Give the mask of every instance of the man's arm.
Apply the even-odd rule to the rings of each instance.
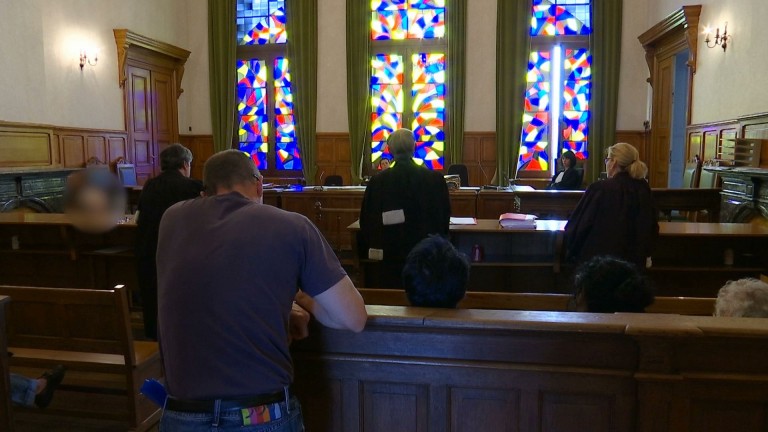
[[[298,304],[315,316],[318,321],[328,327],[359,332],[363,330],[367,320],[367,314],[363,300],[361,296],[348,276],[344,276],[341,280],[327,290],[313,298],[302,291],[298,292],[295,299]]]

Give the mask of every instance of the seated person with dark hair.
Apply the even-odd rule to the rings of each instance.
[[[595,256],[582,264],[576,269],[574,277],[574,290],[575,310],[583,312],[600,312],[604,313],[625,312],[644,312],[645,308],[654,302],[654,295],[648,280],[636,265],[610,256]]]
[[[460,252],[444,237],[437,235],[431,235],[418,243],[408,254],[402,273],[402,280],[408,299],[412,306],[427,307],[454,308],[464,298],[468,279],[470,266],[468,257]]]
[[[744,278],[734,281],[729,281],[719,290],[715,306],[715,316],[732,317],[768,318],[768,283],[752,278]]]

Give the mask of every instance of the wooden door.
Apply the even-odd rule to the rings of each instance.
[[[154,135],[152,83],[150,70],[135,66],[127,66],[126,99],[126,120],[130,143],[134,151],[133,161],[136,169],[137,180],[139,184],[144,184],[147,179],[155,175],[154,166],[158,152],[154,140]]]
[[[649,165],[649,180],[651,187],[663,188],[667,187],[668,183],[670,156],[670,148],[672,113],[672,94],[674,86],[674,78],[675,56],[671,56],[658,60],[654,83],[653,102],[654,107],[652,125],[654,131],[651,149],[651,159]]]
[[[159,70],[152,70],[151,75],[153,102],[152,106],[153,110],[153,133],[155,145],[156,155],[172,144],[178,142],[177,101],[173,85],[173,77],[171,72]],[[155,176],[161,172],[159,157],[154,158],[154,170]]]

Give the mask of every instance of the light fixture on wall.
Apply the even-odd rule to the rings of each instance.
[[[727,45],[732,36],[727,34],[727,24],[729,23],[725,22],[724,29],[721,35],[719,28],[715,29],[714,41],[711,37],[712,33],[712,29],[709,27],[705,27],[704,34],[706,35],[705,42],[708,48],[713,48],[720,45],[725,53]]]
[[[86,63],[92,66],[96,65],[98,61],[98,55],[97,51],[90,51],[90,55],[86,49],[80,49],[80,60],[79,64],[82,71]]]

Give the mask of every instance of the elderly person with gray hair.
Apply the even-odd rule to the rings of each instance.
[[[157,309],[156,252],[159,227],[162,216],[169,207],[178,202],[199,197],[203,189],[202,181],[189,178],[191,173],[192,152],[180,144],[172,144],[160,152],[161,174],[147,181],[144,185],[139,199],[135,249],[138,283],[140,290],[145,337],[149,339],[157,340]]]
[[[361,208],[360,221],[359,253],[364,257],[381,262],[376,273],[375,269],[366,272],[365,286],[374,287],[401,287],[401,274],[407,255],[418,242],[431,234],[447,235],[450,216],[450,200],[447,186],[442,173],[432,171],[414,162],[415,139],[411,130],[399,129],[389,136],[387,144],[396,164],[372,177],[366,189]]]
[[[565,241],[568,259],[578,264],[598,255],[610,255],[633,263],[640,268],[645,268],[649,261],[658,232],[657,214],[649,185],[645,178],[648,168],[639,158],[638,150],[628,143],[619,143],[609,147],[605,161],[608,179],[591,184],[587,189],[569,219],[565,229]]]
[[[752,278],[745,278],[734,281],[729,281],[719,290],[715,306],[715,316],[730,317],[741,317],[768,318],[768,283]]]

